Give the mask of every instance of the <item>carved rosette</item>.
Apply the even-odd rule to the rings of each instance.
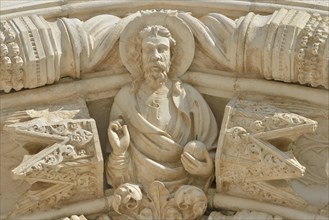
[[[296,63],[297,74],[295,76],[294,82],[298,81],[299,83],[304,84],[309,84],[315,87],[321,85],[328,89],[328,63],[329,57],[328,52],[329,48],[328,46],[329,24],[329,17],[323,17],[319,14],[313,14],[308,20],[306,25],[300,34],[298,39],[296,48],[297,58],[295,61]]]
[[[204,61],[191,53],[192,45],[190,36],[185,39],[191,50],[175,51],[177,56],[183,55],[187,57],[186,62],[179,62],[184,68],[173,70],[181,76],[188,67],[193,58],[192,67],[199,69],[223,70],[256,77],[260,77],[271,80],[304,84],[314,87],[322,86],[328,89],[328,79],[329,21],[328,17],[303,11],[281,9],[268,16],[261,16],[250,12],[246,16],[233,20],[219,13],[210,13],[199,18],[185,12],[170,10],[161,10],[159,16],[149,21],[163,20],[161,13],[183,20],[191,30],[196,40],[196,54],[207,54]],[[142,14],[155,14],[155,9],[137,12],[123,18],[110,15],[98,15],[86,21],[69,18],[59,18],[54,22],[46,21],[43,17],[35,15],[19,17],[1,22],[0,34],[2,67],[1,72],[1,89],[8,93],[11,89],[20,90],[24,88],[35,88],[56,82],[62,77],[79,78],[81,73],[108,70],[114,66],[107,66],[108,60],[117,58],[116,44],[124,28],[133,18]],[[122,57],[123,63],[128,59],[136,61],[139,56],[127,55]],[[133,73],[139,72],[139,67],[128,66],[128,70]],[[187,36],[183,32],[176,35],[182,39]],[[119,71],[126,71],[121,64]],[[139,48],[130,48],[131,52]],[[108,63],[118,62],[115,59]]]
[[[292,207],[302,207],[306,205],[306,202],[295,194],[289,187],[285,180],[288,179],[302,177],[306,169],[295,158],[291,151],[291,144],[298,139],[302,134],[314,132],[317,126],[317,122],[271,105],[250,100],[246,100],[238,97],[233,99],[226,107],[225,114],[222,126],[223,131],[220,136],[216,157],[216,166],[217,190],[221,192],[226,192],[233,195],[253,198],[262,201],[266,201]]]
[[[269,20],[265,19],[253,13],[249,13],[242,21],[240,27],[236,30],[237,39],[237,49],[236,53],[237,71],[244,74],[249,73],[258,73],[266,79],[287,82],[292,82],[302,84],[306,84],[315,87],[321,86],[328,89],[328,63],[329,59],[328,50],[329,42],[328,38],[329,30],[329,21],[328,17],[317,14],[312,15],[303,11],[281,9],[272,14]]]
[[[4,90],[5,92],[9,92],[13,87],[17,91],[22,89],[24,85],[23,84],[23,79],[25,74],[23,68],[22,69],[24,62],[21,55],[21,48],[18,44],[18,40],[15,32],[11,26],[5,21],[1,21],[0,26],[0,32],[1,54],[1,61],[0,84],[0,90]]]
[[[65,204],[91,198],[99,197],[103,195],[103,161],[99,144],[95,122],[91,119],[71,119],[78,111],[65,111],[61,110],[54,112],[29,110],[24,112],[19,112],[8,119],[6,128],[10,134],[14,136],[16,141],[22,145],[31,154],[25,155],[21,163],[16,168],[12,170],[12,175],[14,179],[27,181],[31,184],[31,188],[24,194],[20,198],[15,208],[11,212],[10,217],[23,215],[40,210],[45,210],[55,206],[59,207]]]
[[[30,16],[19,17],[5,21],[1,21],[0,35],[1,45],[1,54],[2,66],[0,74],[1,90],[8,92],[12,89],[18,91],[24,88],[34,88],[48,84],[52,84],[60,79],[61,75],[60,59],[62,55],[62,46],[59,40],[60,38],[64,43],[64,40],[67,35],[66,31],[60,32],[61,27],[65,31],[65,26],[61,23],[61,20],[54,24],[46,21],[43,17],[35,15]]]

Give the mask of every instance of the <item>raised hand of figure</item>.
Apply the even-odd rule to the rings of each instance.
[[[123,125],[123,120],[121,119],[120,119],[110,122],[108,130],[108,136],[110,143],[112,147],[112,152],[116,155],[120,155],[124,154],[127,150],[130,143],[130,136],[127,127],[127,125]]]
[[[192,175],[199,176],[203,176],[207,177],[211,175],[213,171],[214,167],[213,162],[205,146],[204,145],[202,150],[198,152],[200,154],[196,155],[192,155],[192,153],[187,151],[183,151],[185,152],[181,155],[181,161],[185,170]]]

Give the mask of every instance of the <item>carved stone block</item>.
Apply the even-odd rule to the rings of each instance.
[[[245,99],[241,97],[237,97],[232,99],[226,107],[216,154],[216,170],[217,190],[220,192],[226,192],[237,196],[248,197],[259,200],[294,207],[302,207],[307,204],[304,200],[295,194],[284,180],[294,178],[303,177],[306,168],[297,161],[292,153],[290,144],[297,140],[301,135],[314,132],[317,126],[317,122],[302,116],[290,112],[281,108],[268,104],[265,102],[260,103],[256,101]]]
[[[199,219],[218,208],[221,212],[212,212],[208,219],[326,219],[329,215],[329,145],[328,136],[329,118],[327,98],[328,76],[329,19],[326,6],[307,8],[305,3],[286,1],[243,1],[213,2],[193,1],[189,3],[164,1],[160,4],[152,2],[120,2],[103,1],[81,2],[55,0],[41,5],[35,3],[5,10],[0,25],[0,89],[1,105],[0,132],[1,136],[1,219],[58,219],[67,220],[98,219]],[[85,99],[76,108],[48,110],[45,106],[49,99],[53,102],[74,97]],[[92,117],[96,119],[102,138],[102,149],[95,122],[88,114],[77,118],[78,110],[90,111]],[[226,101],[239,92],[255,92],[234,97],[226,107],[222,118]],[[102,152],[107,159],[105,173]],[[223,121],[219,135],[217,123]],[[203,94],[214,96],[204,100]],[[208,106],[212,100],[216,107]],[[285,100],[290,96],[297,100]],[[42,105],[41,111],[36,105]],[[216,177],[216,186],[212,183]]]
[[[103,161],[95,121],[92,119],[72,119],[79,111],[72,111],[60,110],[52,112],[47,109],[40,111],[30,110],[18,112],[10,117],[7,121],[6,130],[14,137],[17,142],[29,152],[18,166],[12,170],[12,178],[27,181],[31,186],[29,190],[21,196],[12,210],[9,217],[22,215],[41,210],[44,210],[55,207],[60,207],[65,204],[103,196]]]

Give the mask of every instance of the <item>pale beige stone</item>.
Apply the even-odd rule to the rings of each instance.
[[[115,211],[119,214],[133,218],[146,218],[165,219],[173,216],[186,219],[196,219],[204,214],[207,202],[206,194],[200,189],[207,190],[213,178],[213,160],[209,154],[213,150],[217,135],[217,126],[213,115],[205,101],[199,93],[190,86],[181,82],[179,78],[187,69],[192,61],[194,48],[194,41],[192,33],[183,21],[177,16],[177,12],[166,11],[162,12],[150,11],[144,11],[129,24],[124,31],[120,40],[120,53],[124,64],[131,73],[133,78],[132,85],[122,88],[116,96],[112,107],[108,132],[109,139],[112,149],[106,169],[108,183],[116,189],[112,205]],[[190,151],[191,141],[198,141],[198,145],[201,149],[200,153]],[[151,198],[150,205],[145,197]],[[130,107],[126,106],[130,102]],[[133,202],[130,206],[128,202]]]
[[[27,191],[20,195],[15,205],[10,211],[9,218],[15,218],[18,216],[48,209],[53,206],[61,207],[62,205],[86,199],[95,198],[103,196],[103,159],[100,148],[96,126],[93,119],[72,119],[78,114],[80,110],[65,110],[49,111],[49,109],[43,110],[29,110],[21,111],[10,114],[6,121],[5,129],[7,134],[17,142],[19,148],[23,148],[27,151],[22,159],[18,157],[16,165],[11,171],[12,177],[18,182],[26,181],[30,187]],[[1,155],[5,159],[7,155]],[[81,104],[79,107],[84,108]]]
[[[222,129],[216,154],[217,178],[217,188],[219,192],[226,192],[244,197],[257,198],[262,201],[266,201],[294,207],[302,207],[306,205],[306,202],[291,191],[285,181],[278,181],[282,180],[301,177],[304,175],[305,169],[294,157],[292,153],[290,144],[303,134],[314,132],[317,126],[317,122],[265,103],[265,101],[261,104],[251,100],[246,100],[242,98],[235,98],[227,105],[222,124]],[[265,100],[270,98],[263,97]]]
[[[181,69],[174,70],[178,76],[184,74],[191,64],[191,70],[207,72],[212,69],[228,71],[232,77],[237,75],[310,85],[314,87],[324,87],[328,89],[328,17],[317,13],[312,14],[302,11],[281,9],[270,15],[262,16],[249,13],[245,16],[233,20],[223,14],[215,13],[210,13],[198,18],[188,13],[171,10],[167,10],[168,23],[175,23],[178,27],[182,19],[197,40],[197,51],[194,57],[194,41],[192,37],[183,33],[184,28],[176,27],[181,33],[174,33],[176,40],[190,42],[176,55],[186,54],[180,64]],[[130,34],[121,34],[124,29],[128,32],[126,26],[142,14],[150,14],[153,10],[144,10],[122,18],[111,15],[98,15],[83,22],[77,19],[58,18],[56,22],[48,22],[43,17],[34,15],[1,21],[1,38],[2,68],[1,90],[8,92],[13,89],[18,91],[24,88],[33,88],[55,83],[63,77],[81,78],[85,74],[95,71],[105,70],[111,65],[111,73],[123,73],[125,70],[121,62],[125,63],[135,57],[129,57],[132,51],[126,52],[121,45],[127,43],[124,37]],[[159,15],[153,20],[154,24],[159,23],[165,15]],[[120,49],[121,59],[118,59],[117,41],[121,39]],[[132,73],[136,72],[135,66],[123,65]]]
[[[209,212],[220,208],[222,213],[211,212],[209,219],[327,219],[329,202],[328,115],[328,5],[311,2],[295,1],[166,1],[159,2],[149,1],[53,1],[23,2],[19,5],[1,2],[1,52],[0,89],[1,93],[1,219],[13,219],[200,219],[207,208]],[[86,170],[77,172],[86,180],[97,179],[95,187],[83,181],[72,180],[71,185],[80,188],[71,193],[62,174],[66,168],[71,174],[80,160],[86,162]],[[94,149],[98,153],[86,158],[85,149]],[[61,129],[70,124],[78,124],[82,129]],[[56,202],[48,200],[52,195],[63,200]],[[158,28],[165,36],[155,36]],[[111,186],[103,185],[103,177]],[[110,159],[103,165],[102,157]]]
[[[270,220],[282,220],[282,217],[280,216],[274,216],[270,215],[267,213],[258,212],[254,211],[242,210],[232,214],[231,213],[227,215],[220,212],[212,212],[209,217],[208,220],[247,220],[251,219],[258,220],[265,220],[263,219]]]

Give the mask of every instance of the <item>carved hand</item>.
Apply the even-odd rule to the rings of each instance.
[[[110,123],[108,130],[108,136],[110,143],[112,147],[112,152],[116,155],[120,155],[124,154],[127,150],[130,143],[130,136],[127,127],[127,125],[121,125],[123,124],[123,120],[121,119],[116,120],[111,122]]]
[[[200,161],[187,152],[185,152],[181,155],[181,159],[183,166],[186,171],[192,175],[199,176],[203,176],[207,177],[211,175],[213,171],[213,162],[207,150],[204,151],[205,162]]]

